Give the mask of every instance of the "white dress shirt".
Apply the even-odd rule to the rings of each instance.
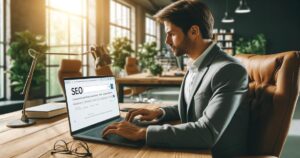
[[[216,43],[214,42],[213,42],[208,46],[210,47],[206,48],[204,52],[198,57],[194,60],[190,59],[189,60],[187,64],[188,73],[186,77],[184,88],[184,98],[187,104],[189,104],[188,101],[189,101],[192,94],[191,95],[191,91],[194,85],[194,80],[196,75],[199,70],[198,69],[201,64],[202,63],[204,59]]]

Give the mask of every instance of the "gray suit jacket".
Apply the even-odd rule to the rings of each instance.
[[[166,113],[162,121],[166,121],[180,119],[182,123],[177,125],[171,125],[167,124],[161,125],[155,125],[147,127],[146,144],[150,146],[160,147],[183,148],[211,149],[214,157],[230,157],[245,154],[247,147],[247,136],[249,112],[248,102],[246,98],[248,90],[248,76],[246,70],[232,57],[221,51],[218,46],[214,46],[199,67],[197,76],[191,93],[193,97],[189,100],[185,102],[184,95],[184,91],[185,75],[181,88],[178,102],[178,106],[167,107],[163,108]]]

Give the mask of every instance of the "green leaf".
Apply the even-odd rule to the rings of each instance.
[[[264,35],[262,34],[257,34],[252,38],[245,40],[244,38],[240,38],[236,43],[236,52],[237,54],[241,53],[246,54],[252,53],[250,54],[265,54],[266,52],[266,39]]]
[[[12,42],[11,42],[10,46],[8,50],[8,54],[11,58],[12,65],[11,65],[9,73],[10,73],[10,77],[11,81],[15,86],[13,90],[16,92],[21,92],[25,84],[28,73],[32,63],[33,59],[28,53],[28,48],[32,48],[41,53],[45,53],[48,49],[47,45],[45,44],[45,40],[44,36],[38,35],[36,35],[28,31],[25,31],[21,32],[16,32]],[[37,62],[37,64],[35,68],[34,76],[32,79],[32,83],[31,87],[36,88],[41,86],[42,85],[40,84],[45,82],[45,73],[41,73],[41,72],[45,72],[45,57],[40,57]]]

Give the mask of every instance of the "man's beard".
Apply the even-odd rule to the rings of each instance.
[[[182,42],[181,42],[179,46],[175,47],[174,46],[170,46],[170,47],[172,50],[172,51],[176,57],[181,56],[185,54],[188,54],[189,50],[189,48],[191,44],[190,40],[186,37],[185,36]]]

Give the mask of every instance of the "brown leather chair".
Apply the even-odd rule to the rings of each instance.
[[[105,65],[107,66],[98,67],[95,69],[96,75],[101,76],[113,76],[113,74],[109,65]]]
[[[82,65],[81,61],[80,60],[68,59],[63,59],[61,62],[60,69],[59,67],[58,73],[58,77],[61,87],[63,90],[64,93],[64,84],[63,80],[64,78],[75,77],[82,77],[82,73],[80,72]]]
[[[128,76],[129,75],[140,73],[139,70],[138,62],[136,58],[132,57],[127,57],[126,60],[124,68]],[[147,88],[141,87],[132,87],[134,88],[129,88],[131,89],[131,93],[128,95],[136,95],[141,93],[147,90],[145,89]]]
[[[291,121],[294,111],[299,93],[299,78],[300,56],[300,52],[292,51],[277,54],[265,55],[258,55],[250,54],[236,55],[235,57],[240,60],[247,70],[249,77],[249,93],[251,110],[249,126],[249,135],[248,139],[249,143],[249,157],[279,157],[286,139]]]

